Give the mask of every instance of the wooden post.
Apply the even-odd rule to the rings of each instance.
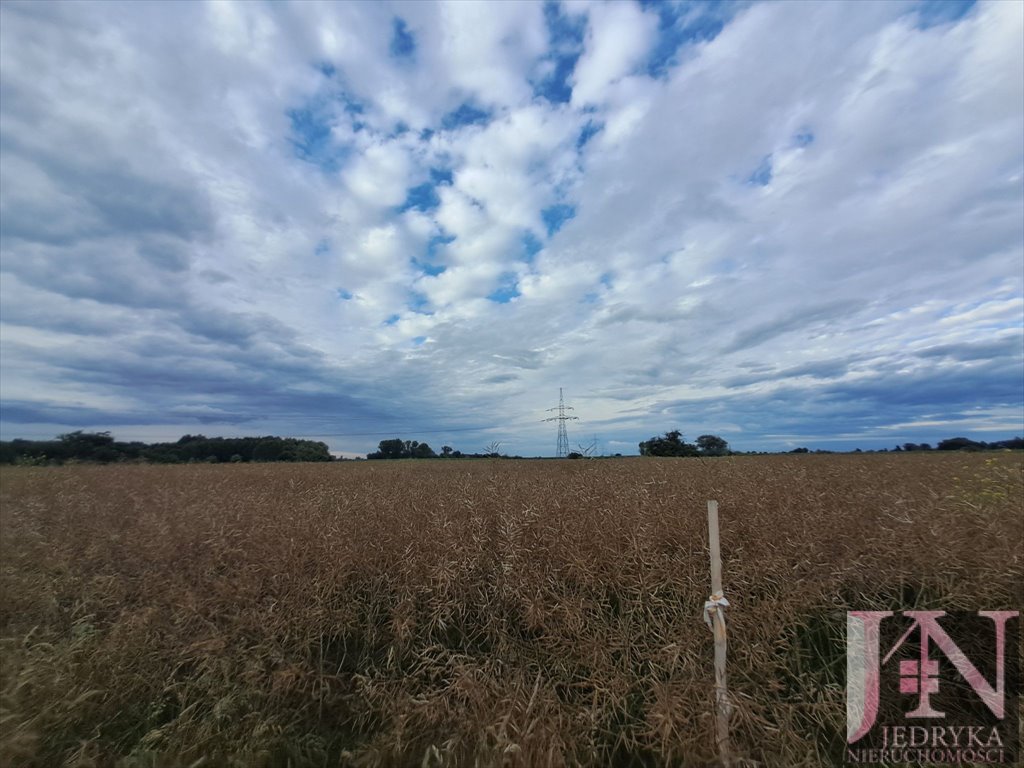
[[[729,719],[731,708],[728,697],[726,669],[727,647],[727,636],[723,607],[716,602],[724,598],[722,579],[722,568],[717,501],[708,500],[708,516],[712,595],[706,607],[706,615],[710,616],[714,640],[715,699],[716,709],[716,735],[719,752],[723,765],[727,766],[731,765],[729,730]]]

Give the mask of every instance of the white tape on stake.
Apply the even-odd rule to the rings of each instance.
[[[712,594],[704,604],[703,611],[703,618],[708,627],[713,631],[714,630],[711,611],[720,607],[725,608],[730,606],[729,602],[722,594]],[[722,610],[721,615],[723,625],[725,622],[725,614]]]
[[[705,602],[703,613],[705,622],[711,627],[714,635],[714,655],[716,722],[716,737],[722,766],[732,766],[729,731],[729,721],[731,710],[728,694],[726,669],[727,647],[727,638],[724,608],[730,605],[724,596],[717,501],[708,500],[708,516],[709,551],[711,562],[711,597]]]

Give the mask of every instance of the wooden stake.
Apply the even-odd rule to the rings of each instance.
[[[730,753],[729,720],[731,708],[728,697],[727,678],[726,674],[727,640],[726,626],[722,606],[714,605],[708,609],[712,622],[715,649],[714,657],[716,718],[716,730],[717,742],[722,763],[728,767],[731,763]],[[708,517],[712,591],[711,602],[723,598],[722,569],[717,501],[708,500]]]

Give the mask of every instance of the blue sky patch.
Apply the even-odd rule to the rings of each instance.
[[[773,175],[772,160],[772,155],[770,154],[765,156],[757,168],[751,174],[747,179],[747,183],[758,186],[767,186],[771,183]]]
[[[396,58],[412,58],[416,50],[416,44],[414,35],[409,30],[403,18],[395,17],[392,23],[392,36],[389,47],[390,54]]]
[[[428,276],[437,276],[444,273],[447,268],[443,265],[439,265],[428,263],[414,258],[413,264],[419,272]]]
[[[314,251],[315,255],[324,255],[330,251],[330,243],[325,239],[321,239],[317,244]]]
[[[603,130],[604,124],[590,120],[582,129],[576,142],[576,146],[577,150],[581,150],[591,139]]]
[[[365,108],[359,101],[341,90],[335,93],[318,95],[312,98],[304,106],[286,111],[290,124],[290,143],[296,156],[303,160],[317,165],[327,173],[337,172],[351,153],[351,149],[337,144],[332,140],[332,128],[339,111],[354,116],[362,114]],[[353,129],[357,131],[364,126],[359,120],[353,120]]]
[[[913,8],[917,18],[917,28],[926,29],[935,26],[957,22],[965,16],[975,5],[975,0],[922,0]]]
[[[583,44],[586,27],[586,17],[581,14],[575,17],[563,13],[561,5],[555,2],[547,2],[544,7],[545,20],[548,30],[550,53],[544,58],[550,68],[544,78],[533,82],[534,95],[547,100],[552,103],[567,103],[571,100],[572,90],[572,76],[579,58],[583,50]]]
[[[353,294],[349,291],[344,289],[338,288],[336,290],[336,294],[339,299],[345,301],[351,300],[353,298]]]
[[[450,243],[457,239],[453,236],[447,235],[436,235],[431,237],[427,245],[427,256],[432,259],[436,256],[441,247]]]
[[[408,190],[406,200],[398,209],[399,213],[410,209],[414,209],[424,212],[434,211],[440,204],[440,198],[437,192],[437,186],[450,185],[453,181],[452,171],[447,168],[430,168],[430,180]]]
[[[545,22],[548,30],[550,47],[562,50],[573,50],[582,51],[586,26],[586,17],[582,14],[578,14],[574,17],[568,14],[563,13],[561,3],[548,1],[545,5],[544,10]]]
[[[359,115],[365,113],[365,107],[360,101],[350,94],[343,91],[339,91],[329,96],[335,99],[341,104],[345,113],[352,115]]]
[[[384,325],[389,326],[393,326],[398,322],[400,318],[400,314],[392,314],[384,321]]]
[[[421,346],[427,340],[427,336],[415,336],[411,341],[414,346]]]
[[[297,157],[320,166],[326,171],[331,172],[337,171],[348,153],[344,149],[334,146],[331,140],[331,126],[325,111],[311,107],[289,110],[287,114],[291,125],[291,136],[289,140]]]
[[[430,303],[427,297],[424,293],[417,291],[410,291],[407,303],[407,307],[414,312],[425,314],[430,314],[427,310]]]
[[[502,275],[499,287],[487,296],[488,299],[497,303],[507,303],[521,295],[518,286],[515,273],[506,273]]]
[[[434,184],[429,182],[410,188],[407,192],[407,196],[405,202],[398,208],[399,212],[403,212],[410,209],[415,209],[423,212],[427,212],[436,209],[440,204],[440,199],[435,189]]]
[[[813,143],[815,139],[814,133],[808,129],[805,129],[794,135],[793,140],[795,146],[803,148]]]
[[[442,119],[442,127],[446,130],[452,130],[471,125],[479,125],[486,124],[490,120],[492,116],[490,112],[479,108],[467,102],[465,102],[456,109],[446,115]]]
[[[430,168],[430,179],[433,184],[437,185],[453,183],[453,175],[451,170],[447,168],[435,168]]]
[[[573,218],[576,214],[576,210],[574,206],[566,204],[557,204],[542,210],[541,215],[547,229],[548,236],[552,236],[561,229],[565,222]]]
[[[684,45],[708,42],[717,37],[739,6],[733,4],[689,2],[676,4],[655,0],[641,0],[640,6],[648,13],[657,12],[659,19],[657,40],[648,58],[646,70],[651,77],[661,77],[678,61],[677,53]],[[700,13],[692,13],[696,9],[700,9]]]
[[[542,242],[531,232],[526,232],[521,239],[523,248],[524,260],[528,263],[532,264],[537,253],[541,251],[543,247]]]

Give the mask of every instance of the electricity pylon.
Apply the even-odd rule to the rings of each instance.
[[[555,408],[546,409],[548,412],[557,411],[557,415],[543,420],[546,422],[558,421],[558,432],[556,456],[560,458],[566,457],[569,452],[569,445],[566,425],[566,421],[571,420],[578,420],[578,417],[567,414],[564,412],[574,410],[572,407],[565,406],[562,388],[560,390],[559,405]]]

